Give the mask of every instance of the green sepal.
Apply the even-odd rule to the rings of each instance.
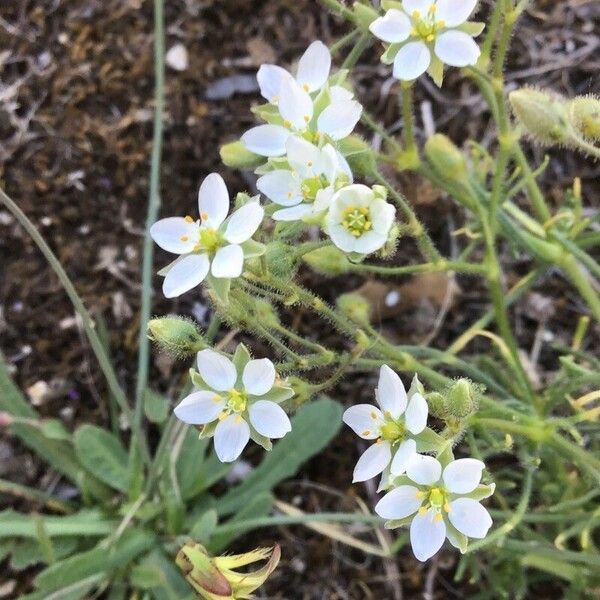
[[[450,520],[445,519],[446,530],[446,534],[450,542],[454,547],[458,548],[462,555],[466,552],[468,544],[468,537],[464,534],[458,531],[449,521]]]
[[[341,69],[329,78],[329,85],[332,86],[336,85],[337,86],[341,86],[346,80],[349,73],[349,69]]]
[[[273,445],[270,439],[260,434],[250,425],[250,436],[253,441],[262,447],[268,452],[272,451]]]
[[[203,426],[201,432],[200,430],[199,439],[209,438],[213,436],[219,422],[220,421],[216,420]]]
[[[198,372],[194,369],[190,367],[189,374],[190,378],[194,387],[201,391],[212,391],[212,388],[206,383]]]
[[[405,526],[409,525],[413,519],[414,515],[409,516],[402,519],[395,519],[389,520],[384,523],[384,527],[387,529],[394,529]]]
[[[283,119],[280,114],[279,109],[277,106],[269,103],[257,106],[251,108],[251,111],[265,121],[270,124],[283,125]]]
[[[383,10],[396,9],[405,12],[401,1],[397,0],[382,0],[381,3],[381,7]]]
[[[415,374],[411,382],[410,388],[407,393],[407,400],[409,401],[415,393],[418,393],[424,397],[425,397],[425,389],[423,385],[420,381],[417,374]]]
[[[246,366],[251,359],[251,355],[246,346],[242,343],[238,344],[238,345],[232,358],[232,361],[236,369],[238,376],[236,387],[240,387],[242,384],[242,377],[243,371]]]
[[[185,257],[181,256],[176,259],[161,269],[157,272],[157,275],[164,277],[165,277],[171,268],[172,268]]]
[[[317,119],[321,112],[331,104],[331,97],[329,85],[325,85],[320,91],[316,97],[313,102],[313,120]]]
[[[213,291],[218,301],[225,305],[229,304],[229,292],[231,284],[231,279],[227,278],[217,278],[210,274],[205,278],[208,283]]]
[[[431,61],[427,71],[437,86],[440,87],[442,86],[444,77],[444,66],[442,62],[436,55],[432,53]]]
[[[476,37],[480,35],[485,28],[485,23],[481,22],[469,21],[457,26],[456,29],[465,33],[466,33],[472,37]]]
[[[276,384],[270,391],[263,395],[259,397],[250,396],[259,400],[267,400],[278,404],[283,402],[293,397],[295,393],[293,388],[285,385],[280,385]]]
[[[253,169],[263,164],[265,160],[265,158],[250,151],[241,140],[224,144],[220,149],[220,156],[223,163],[229,167],[241,169]]]
[[[400,43],[391,43],[386,49],[380,58],[381,62],[387,65],[391,65],[394,61],[396,56],[404,44]]]
[[[252,239],[249,239],[241,244],[245,259],[253,258],[264,255],[266,251],[266,246],[263,244]]]
[[[292,170],[286,157],[270,157],[265,163],[258,167],[254,171],[256,175],[264,175],[275,170]]]
[[[414,437],[417,444],[417,453],[427,453],[436,452],[446,445],[447,441],[437,433],[428,427],[416,436]]]
[[[467,494],[461,494],[461,497],[467,497],[477,501],[480,501],[489,497],[493,495],[496,487],[495,483],[487,484],[482,484],[478,485],[473,491]]]

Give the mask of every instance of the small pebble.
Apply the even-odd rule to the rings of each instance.
[[[177,71],[185,71],[188,67],[189,62],[187,49],[181,44],[176,44],[169,49],[165,58],[166,64],[173,69]]]

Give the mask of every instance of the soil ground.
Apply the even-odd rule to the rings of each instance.
[[[141,239],[146,207],[152,128],[152,3],[147,0],[4,0],[0,5],[0,183],[39,228],[67,270],[90,311],[106,321],[115,363],[122,381],[132,390],[135,368]],[[331,43],[345,28],[309,0],[174,0],[166,3],[167,47],[183,43],[190,58],[186,71],[167,70],[165,140],[162,170],[162,215],[186,214],[194,204],[199,183],[208,172],[220,170],[232,190],[252,189],[254,179],[221,167],[218,146],[237,137],[254,123],[249,107],[259,99],[253,74],[262,62],[290,63],[317,37]],[[69,428],[90,420],[102,425],[107,423],[104,381],[80,332],[67,298],[33,243],[7,212],[0,210],[0,345],[20,385],[41,402],[41,413],[61,417]],[[405,549],[396,561],[370,557],[296,526],[253,534],[236,542],[236,548],[282,540],[284,561],[265,589],[269,597],[294,599],[415,598],[464,598],[469,593],[451,580],[456,557],[450,552],[423,568]],[[599,2],[537,0],[515,33],[507,74],[509,88],[536,84],[567,95],[600,93]],[[350,485],[352,468],[360,449],[351,435],[344,431],[324,453],[307,465],[295,480],[279,487],[278,496],[307,510],[355,510],[360,502],[373,503],[374,489]],[[428,339],[441,348],[486,308],[485,289],[466,285],[439,319],[449,282],[436,280],[427,298],[408,279],[401,283],[413,288],[413,300],[403,311],[388,315],[381,325],[396,340],[414,343]],[[425,77],[417,82],[418,135],[421,140],[433,127],[461,143],[470,136],[493,149],[495,133],[484,103],[472,85],[453,73],[440,91]],[[585,308],[558,274],[551,272],[539,288],[514,307],[521,346],[529,352],[540,330],[539,302],[550,311],[542,326],[560,341]],[[379,46],[372,47],[354,73],[358,97],[391,132],[401,131],[402,123],[389,70],[378,63]],[[452,252],[452,232],[462,221],[453,203],[418,180],[402,178],[397,183],[415,205],[444,252]],[[598,164],[569,152],[555,151],[543,177],[544,189],[556,205],[575,176],[581,177],[587,207],[597,207],[600,185]],[[54,476],[12,439],[0,439],[0,476],[46,489],[57,484]],[[206,324],[208,304],[192,293],[172,302],[163,300],[156,277],[153,312],[187,314]],[[173,396],[186,367],[154,351],[152,367],[152,386]],[[335,396],[348,403],[371,398],[372,380],[341,384]],[[323,282],[306,273],[306,281],[328,298],[332,289],[359,287],[363,279]],[[534,369],[543,380],[554,370],[544,343]],[[326,334],[301,317],[295,323],[307,335]],[[517,275],[522,267],[519,257],[507,257],[508,276]],[[395,261],[402,265],[413,256],[412,247],[401,247]],[[531,154],[541,163],[544,149],[531,148]],[[156,263],[162,265],[167,257],[159,252]],[[484,342],[470,351],[486,351]],[[2,579],[15,577],[4,568]],[[488,12],[490,1],[483,3],[482,14]],[[559,597],[559,589],[545,597]]]

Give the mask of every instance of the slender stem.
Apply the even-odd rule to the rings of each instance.
[[[502,14],[502,3],[499,1],[495,2],[493,11],[486,30],[486,36],[482,45],[482,51],[479,63],[484,68],[486,67],[490,59],[493,45],[500,25]]]
[[[414,129],[413,100],[413,82],[408,83],[400,83],[401,91],[400,95],[401,99],[401,110],[403,118],[403,135],[407,153],[415,154],[418,158],[418,149],[416,143]]]
[[[535,176],[523,151],[518,141],[513,145],[513,153],[515,161],[522,173],[528,193],[530,199],[534,209],[539,219],[544,222],[551,218],[551,214],[548,208],[544,197],[537,183]]]
[[[355,66],[358,61],[366,49],[370,44],[372,40],[372,36],[368,33],[362,33],[360,37],[346,58],[343,62],[341,66],[342,69],[350,69]]]
[[[360,31],[356,29],[343,36],[339,39],[331,46],[330,51],[332,55],[336,54],[344,47],[349,44],[359,35]]]
[[[354,22],[354,15],[352,11],[346,7],[343,3],[338,0],[320,0],[321,4],[322,4],[330,11],[335,14],[342,16],[349,21]]]
[[[151,309],[154,245],[150,233],[150,228],[157,219],[160,205],[160,168],[162,152],[163,128],[163,121],[165,98],[164,86],[165,66],[164,62],[165,44],[163,5],[164,0],[154,0],[154,74],[155,78],[153,139],[150,172],[150,185],[143,251],[141,305],[139,321],[138,354],[134,411],[132,427],[132,438],[130,454],[130,481],[132,481],[137,466],[135,438],[142,436],[142,423],[144,399],[149,373],[149,353],[150,347],[147,328],[151,313]]]
[[[384,276],[393,276],[409,274],[439,272],[454,272],[468,274],[475,274],[484,275],[488,269],[484,265],[468,263],[468,262],[440,260],[441,261],[416,265],[409,265],[398,267],[389,267],[382,265],[372,265],[359,263],[350,265],[350,269],[355,272],[364,272],[375,273]]]

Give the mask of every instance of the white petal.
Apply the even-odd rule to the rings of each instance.
[[[329,92],[332,104],[353,99],[354,95],[351,91],[346,88],[342,86],[336,85],[330,86]]]
[[[226,357],[210,349],[206,349],[199,352],[197,356],[197,364],[199,372],[202,378],[208,386],[215,390],[222,391],[227,391],[233,388],[236,382],[237,376],[236,369],[233,363]]]
[[[288,129],[278,125],[267,124],[258,126],[251,129],[242,135],[241,140],[251,152],[262,156],[271,157],[282,156],[286,153],[285,145],[290,133]]]
[[[466,494],[472,492],[480,483],[482,472],[485,467],[484,463],[479,460],[471,458],[465,458],[453,461],[446,466],[443,473],[443,479],[446,486],[450,492],[461,494]]]
[[[214,441],[215,450],[218,457],[221,462],[232,462],[237,459],[247,444],[250,438],[250,428],[244,419],[238,415],[231,415],[219,422],[215,430]]]
[[[400,49],[394,60],[393,76],[398,79],[408,81],[414,80],[426,71],[429,66],[431,60],[430,51],[423,42],[418,41],[416,42],[409,42]]]
[[[355,238],[354,251],[363,254],[369,254],[383,247],[387,239],[387,235],[383,235],[376,231],[372,230],[362,234],[360,237]]]
[[[331,65],[331,56],[328,48],[320,41],[315,41],[307,49],[299,61],[296,79],[308,92],[313,92],[320,89],[328,79]]]
[[[229,245],[218,249],[212,262],[211,271],[213,276],[217,278],[233,279],[240,276],[243,269],[244,255],[241,246],[234,244]]]
[[[191,254],[184,257],[170,268],[163,282],[162,290],[166,298],[171,298],[176,297],[190,290],[200,284],[208,274],[210,263],[206,254]]]
[[[188,424],[195,425],[203,425],[211,422],[215,420],[223,409],[225,405],[225,401],[219,395],[212,391],[198,391],[189,395],[185,398],[175,407],[174,412],[177,418]]]
[[[442,471],[442,467],[438,460],[431,456],[426,455],[414,454],[409,463],[406,472],[408,477],[413,481],[422,485],[433,485],[439,481]]]
[[[374,477],[384,471],[388,464],[391,458],[391,452],[390,445],[385,442],[372,444],[362,455],[357,462],[353,475],[353,482],[358,482],[365,481]]]
[[[445,63],[451,66],[462,67],[475,64],[479,58],[480,54],[480,49],[472,37],[465,33],[460,31],[448,31],[438,36],[436,41],[434,50],[436,55]]]
[[[339,156],[341,156],[335,148],[331,144],[327,144],[320,152],[320,168],[321,172],[326,178],[329,183],[334,183],[337,176],[343,172]]]
[[[379,516],[385,519],[402,519],[416,512],[422,504],[423,499],[418,496],[419,492],[418,488],[408,485],[401,485],[388,493],[376,504],[375,511]]]
[[[294,221],[302,219],[313,212],[312,206],[308,204],[299,204],[289,208],[278,210],[273,213],[272,218],[277,221]]]
[[[245,390],[249,393],[256,396],[262,396],[271,390],[274,384],[276,375],[275,367],[269,359],[264,358],[260,359],[250,360],[246,365],[243,372],[242,378]]]
[[[425,429],[428,415],[428,406],[426,401],[421,394],[415,393],[412,397],[408,405],[405,415],[405,422],[408,430],[415,435],[417,435]]]
[[[343,226],[337,223],[330,223],[329,221],[330,211],[328,218],[327,232],[334,244],[340,249],[345,252],[353,252],[354,250],[356,237],[355,239]]]
[[[264,209],[258,202],[250,201],[241,207],[233,213],[228,222],[224,235],[225,239],[231,243],[236,244],[243,243],[252,237],[262,222],[264,215]]]
[[[276,65],[270,64],[263,64],[259,69],[257,75],[257,79],[260,89],[261,94],[265,99],[271,103],[276,103],[278,100],[282,81],[287,78],[291,78],[290,73],[284,69]]]
[[[268,438],[277,439],[284,437],[287,433],[291,431],[291,423],[286,413],[280,406],[273,402],[260,400],[250,405],[249,410],[250,421],[255,430],[260,434]]]
[[[399,376],[387,365],[381,365],[377,390],[377,402],[384,412],[389,412],[393,418],[397,419],[405,410],[407,402],[407,395],[403,384]]]
[[[379,437],[380,427],[384,421],[383,415],[379,409],[369,404],[361,404],[352,406],[345,411],[343,415],[343,422],[349,426],[357,435],[364,439],[375,439]]]
[[[290,165],[297,173],[302,180],[316,176],[320,174],[322,170],[321,159],[321,151],[315,146],[309,142],[297,136],[290,136],[286,144],[287,158]]]
[[[461,532],[469,537],[476,538],[484,538],[492,524],[492,520],[487,510],[478,502],[470,498],[458,498],[450,503],[450,510],[448,517],[453,526]]]
[[[391,473],[396,476],[404,474],[409,463],[412,458],[416,453],[416,442],[412,439],[408,439],[401,443],[393,458],[391,465]]]
[[[443,21],[446,28],[447,27],[454,27],[463,24],[468,18],[475,8],[478,0],[437,0],[436,17],[436,21]]]
[[[199,228],[196,222],[190,223],[181,217],[171,217],[160,220],[152,225],[149,233],[158,246],[167,251],[176,254],[185,254],[191,252],[199,239]]]
[[[395,43],[403,42],[409,37],[411,29],[411,22],[408,16],[402,11],[395,9],[389,9],[385,15],[373,21],[369,27],[370,31],[378,38],[386,42]]]
[[[373,230],[383,235],[387,236],[392,225],[393,225],[396,211],[394,206],[381,199],[378,199],[373,202],[370,210],[373,228]]]
[[[293,175],[291,171],[282,169],[278,169],[261,176],[257,181],[257,189],[272,201],[283,206],[293,206],[302,201],[303,197],[300,185],[298,178]]]
[[[411,544],[415,557],[422,562],[427,560],[437,553],[442,546],[446,535],[446,527],[443,519],[438,518],[440,514],[431,509],[424,515],[417,514],[412,521],[410,529],[410,536]]]
[[[312,118],[313,114],[313,103],[309,94],[293,79],[283,81],[281,88],[279,104],[279,109],[281,116],[293,126],[297,130],[304,131]]]
[[[435,3],[434,0],[403,0],[402,5],[403,9],[410,15],[416,10],[423,16],[427,15],[431,6]]]
[[[321,113],[318,118],[317,127],[318,131],[329,136],[335,140],[340,140],[351,134],[360,118],[362,112],[362,108],[361,104],[353,100],[348,100],[328,105]]]
[[[218,228],[225,219],[229,211],[229,196],[226,185],[222,177],[216,173],[210,173],[203,181],[199,189],[198,198],[199,211],[202,223],[214,228]]]

